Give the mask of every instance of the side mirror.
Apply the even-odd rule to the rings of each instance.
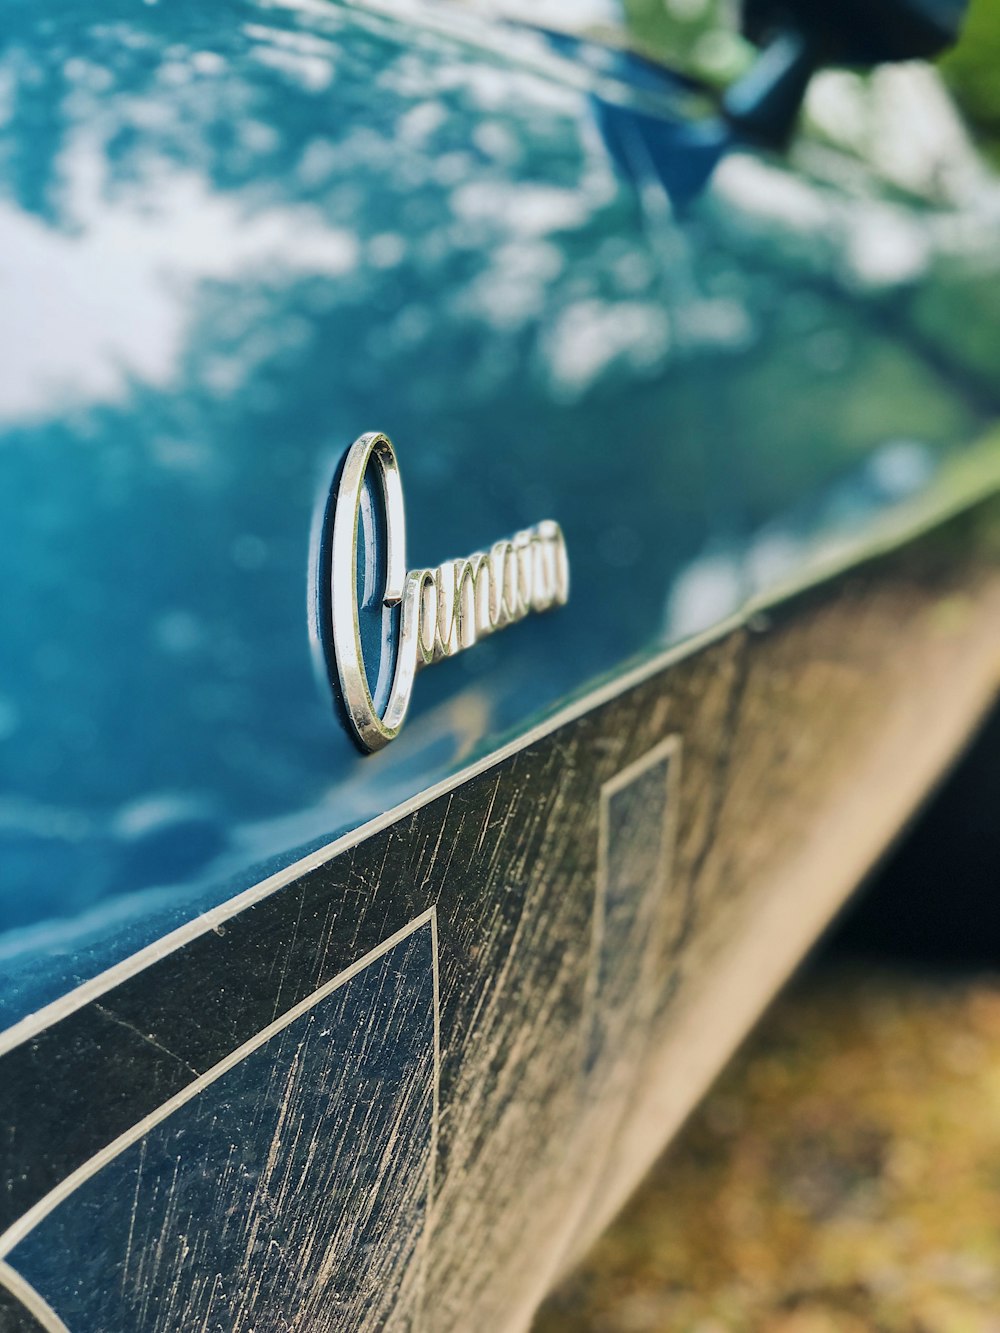
[[[750,71],[727,92],[723,105],[725,116],[737,135],[764,146],[781,147],[788,142],[813,73],[827,65],[868,67],[883,63],[936,56],[957,40],[969,0],[742,0],[742,30],[762,51]]]

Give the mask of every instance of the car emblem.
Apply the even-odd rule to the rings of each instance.
[[[393,445],[385,434],[373,432],[360,436],[349,449],[335,477],[324,515],[317,566],[319,637],[323,645],[329,675],[350,734],[364,752],[377,751],[396,737],[404,721],[418,670],[469,647],[482,638],[534,612],[565,604],[569,589],[568,558],[560,525],[547,520],[464,559],[446,561],[435,568],[406,569],[404,503],[399,469]]]

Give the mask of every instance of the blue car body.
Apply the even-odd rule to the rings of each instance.
[[[0,78],[0,1023],[6,1060],[204,930],[221,939],[239,914],[390,828],[413,850],[427,830],[398,831],[421,802],[461,798],[467,781],[716,642],[753,635],[850,571],[944,530],[956,570],[975,544],[953,526],[988,505],[1000,478],[998,188],[928,67],[820,76],[789,155],[743,145],[692,81],[608,46],[442,7],[113,1],[96,14],[69,0],[31,6],[5,0]],[[490,1260],[485,1223],[468,1220],[472,1278],[454,1256],[468,1189],[488,1187],[438,1139],[442,1096],[468,1111],[473,1084],[449,1083],[439,986],[468,986],[436,953],[444,927],[424,901],[366,938],[363,994],[349,960],[284,1009],[279,985],[270,1021],[318,1023],[301,1041],[294,1026],[232,1031],[230,1055],[177,1055],[186,1069],[10,1204],[0,1249],[11,1304],[49,1328],[513,1328],[625,1187],[600,1189],[506,1307],[497,1293],[523,1262],[504,1228]],[[310,618],[311,549],[338,459],[368,429],[393,438],[405,487],[410,558],[431,565],[551,516],[564,530],[572,571],[570,600],[419,676],[404,734],[376,756],[360,756],[343,728]],[[329,1181],[274,1214],[301,1250],[295,1217],[340,1236],[345,1213],[364,1217],[325,1268],[317,1257],[286,1282],[242,1236],[167,1280],[149,1257],[170,1223],[149,1203],[148,1255],[130,1258],[144,1156],[163,1190],[175,1159],[212,1161],[240,1136],[288,1145],[279,1096],[260,1091],[294,1066],[325,1138],[345,1126]],[[799,670],[837,696],[836,645],[880,628],[880,653],[929,682],[927,661],[873,593],[815,655],[767,666],[777,692],[752,725],[788,724]],[[974,721],[987,695],[989,646],[954,648],[970,674],[934,677],[950,723],[870,835],[881,846]],[[410,1017],[319,1104],[337,1063],[319,1035],[349,1032],[391,990]],[[669,813],[676,832],[722,817],[726,702],[683,746],[686,774],[704,737],[705,800]],[[716,1063],[864,868],[850,865],[720,1041]],[[979,634],[994,587],[986,556],[973,581],[939,596],[940,624]],[[614,949],[588,973],[613,1015],[618,962],[648,929],[640,914],[617,929],[611,882],[602,920]],[[679,782],[676,733],[700,705],[696,673],[690,700],[648,747],[664,791]],[[504,1100],[528,1137],[544,1136],[554,1095]],[[188,1233],[233,1183],[207,1173],[186,1199]],[[422,1228],[451,1208],[449,1278],[437,1270]],[[605,775],[602,846],[634,837]],[[280,930],[243,970],[272,972],[286,937]],[[209,1071],[240,1131],[196,1094]],[[337,901],[391,891],[377,867]],[[623,1036],[582,1039],[585,1072]],[[631,1180],[660,1140],[632,1151],[614,1179]],[[5,1084],[16,1124],[29,1114],[13,1071]],[[495,1207],[509,1220],[522,1208],[489,1176]],[[470,898],[484,891],[475,847],[464,864]],[[73,1035],[66,1069],[105,1039]],[[122,1054],[100,1079],[142,1082]],[[336,1207],[316,1210],[336,1179],[354,1182]],[[233,1274],[225,1304],[212,1306],[215,1272]],[[189,1024],[215,1000],[185,991]],[[872,733],[879,695],[851,713]],[[156,1024],[113,1016],[163,1047]],[[841,787],[864,782],[830,749]],[[706,1067],[671,1102],[688,1104],[711,1071]],[[649,980],[640,970],[623,986],[633,1006]],[[481,1132],[515,1133],[480,1107]],[[883,667],[843,666],[856,684]],[[693,929],[692,895],[675,939]],[[762,767],[777,806],[788,794]]]

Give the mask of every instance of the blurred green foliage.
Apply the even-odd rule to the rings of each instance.
[[[1000,164],[1000,0],[973,0],[960,43],[941,60],[941,69],[969,122],[974,126],[984,147],[995,162]]]
[[[738,9],[733,0],[624,0],[624,7],[632,39],[638,49],[715,85],[725,85],[749,64],[753,49],[739,35]]]
[[[733,0],[623,0],[635,46],[717,86],[723,86],[745,69],[752,58],[752,49],[739,37],[738,4]],[[964,113],[992,159],[1000,164],[1000,0],[972,0],[961,40],[940,62],[942,71]]]

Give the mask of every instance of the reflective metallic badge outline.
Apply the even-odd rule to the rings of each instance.
[[[395,738],[404,722],[417,670],[472,646],[477,640],[534,612],[565,604],[569,590],[568,558],[559,524],[549,520],[495,543],[488,552],[476,552],[464,559],[446,561],[437,567],[406,571],[404,503],[399,469],[393,445],[386,435],[374,431],[360,436],[349,449],[334,487],[331,553],[328,568],[330,601],[327,631],[348,730],[361,749],[371,753]],[[368,468],[374,468],[384,508],[385,560],[384,608],[399,608],[394,671],[386,705],[380,714],[373,699],[363,655],[358,588],[358,530]],[[372,571],[365,569],[364,578],[367,584]]]

